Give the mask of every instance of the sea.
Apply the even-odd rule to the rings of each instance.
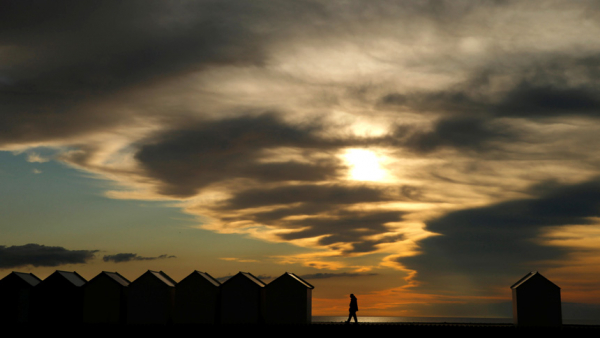
[[[358,316],[358,321],[364,323],[465,323],[488,324],[512,324],[513,320],[512,318],[480,318],[458,317],[362,317]],[[336,316],[312,316],[312,323],[337,323],[346,321],[348,317]],[[600,319],[563,319],[563,324],[574,325],[600,325]]]

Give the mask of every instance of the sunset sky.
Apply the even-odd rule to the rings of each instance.
[[[56,269],[76,271],[89,280],[102,271],[116,271],[133,281],[148,269],[162,270],[178,282],[196,269],[222,279],[245,270],[268,282],[288,270],[313,283],[313,315],[347,315],[350,292],[358,296],[359,316],[411,316],[511,317],[511,285],[529,272],[536,270],[562,288],[563,318],[598,318],[600,307],[600,1],[393,1],[387,0],[41,1],[7,0],[0,3],[0,279],[12,271],[31,272],[44,279]]]

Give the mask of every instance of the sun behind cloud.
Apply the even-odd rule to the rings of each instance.
[[[380,164],[381,160],[380,157],[371,150],[352,148],[353,149],[348,149],[344,155],[344,159],[346,160],[350,167],[349,175],[350,179],[360,181],[382,181],[386,178],[387,174]]]

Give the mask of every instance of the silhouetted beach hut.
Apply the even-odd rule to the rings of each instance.
[[[131,324],[167,324],[172,322],[176,282],[163,272],[159,272],[149,270],[131,283],[128,288],[127,322]]]
[[[536,271],[527,274],[517,282],[511,286],[512,292],[513,320],[515,325],[524,326],[558,326],[562,325],[561,301],[560,288]]]
[[[264,320],[265,292],[264,294],[265,283],[260,280],[248,272],[240,272],[224,282],[221,286],[221,323],[226,324],[253,324],[262,323]]]
[[[83,319],[84,323],[122,324],[126,323],[127,307],[127,292],[130,281],[116,272],[109,272],[103,271],[87,283],[84,287],[84,304]]]
[[[220,283],[206,272],[194,271],[176,285],[174,322],[185,324],[217,324],[220,289]]]
[[[266,297],[266,322],[270,324],[310,324],[312,315],[312,292],[313,286],[298,276],[293,273],[286,272],[271,282],[265,287]]]
[[[77,324],[82,322],[83,314],[83,287],[87,281],[76,272],[62,271],[58,270],[42,281],[34,288],[33,311],[35,322],[50,324]]]
[[[31,304],[33,296],[33,288],[41,282],[38,277],[30,273],[12,272],[0,281],[0,323],[4,324],[27,323],[31,321]]]

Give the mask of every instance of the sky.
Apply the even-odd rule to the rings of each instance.
[[[56,270],[76,271],[89,280],[102,271],[117,271],[132,281],[148,270],[162,270],[178,282],[197,269],[222,280],[244,270],[268,282],[287,271],[295,273],[313,284],[313,315],[346,315],[351,292],[358,296],[359,316],[511,317],[511,285],[531,271],[537,271],[562,288],[563,318],[598,318],[600,310],[600,1],[381,1],[377,0],[53,1],[4,0],[0,12],[0,279],[12,271],[32,272],[43,279]]]

